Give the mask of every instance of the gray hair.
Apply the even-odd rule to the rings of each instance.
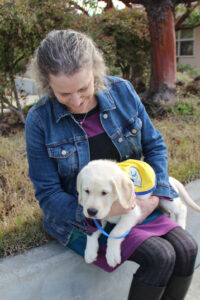
[[[49,85],[49,74],[56,75],[61,74],[72,75],[80,70],[81,68],[86,67],[93,70],[94,75],[95,91],[96,92],[100,89],[105,89],[103,77],[106,73],[106,69],[103,56],[97,48],[91,38],[85,34],[69,29],[65,30],[53,30],[43,39],[36,51],[34,57],[29,67],[29,73],[35,81],[40,93],[47,93],[51,97],[55,96]]]

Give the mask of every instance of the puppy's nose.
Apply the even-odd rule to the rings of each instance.
[[[98,210],[94,208],[89,208],[87,209],[88,215],[93,217],[97,214]]]

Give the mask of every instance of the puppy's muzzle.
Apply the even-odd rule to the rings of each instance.
[[[87,211],[88,215],[92,217],[95,217],[97,215],[98,211],[97,209],[93,208],[88,208]]]

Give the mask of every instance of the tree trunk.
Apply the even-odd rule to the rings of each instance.
[[[149,21],[149,25],[151,37],[151,70],[150,87],[148,95],[154,102],[167,101],[174,99],[175,91],[176,63],[176,43],[174,25],[174,16],[172,7],[169,5],[164,5],[155,12],[151,11],[158,9],[155,7],[153,8],[148,5],[144,7],[146,7]]]

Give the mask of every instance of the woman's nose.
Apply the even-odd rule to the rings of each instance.
[[[81,96],[77,93],[73,94],[71,96],[71,104],[73,104],[75,106],[79,106],[82,102]]]

